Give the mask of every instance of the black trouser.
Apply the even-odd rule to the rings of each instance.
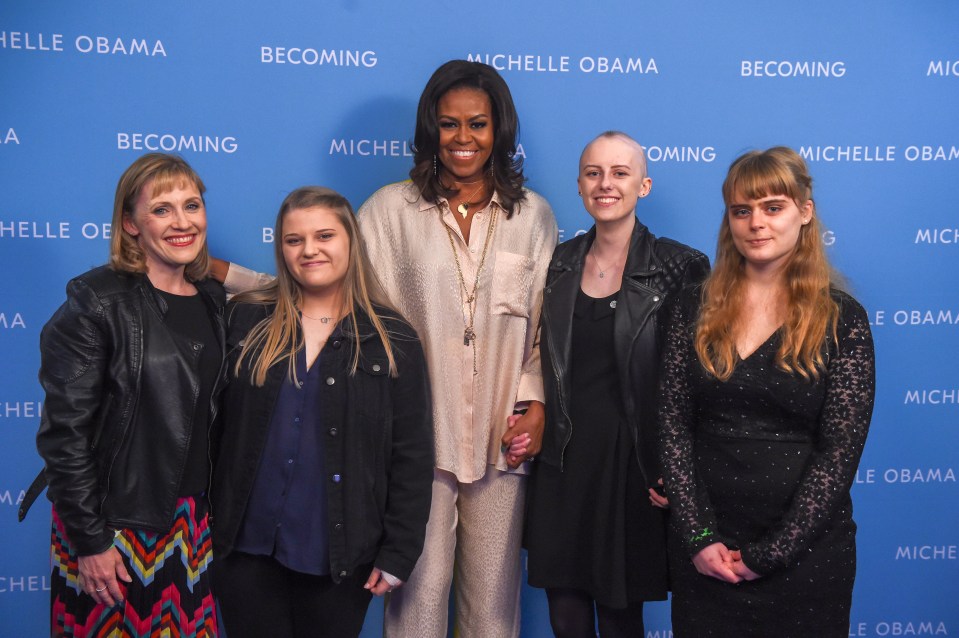
[[[632,603],[626,609],[614,609],[597,603],[585,593],[579,590],[563,588],[546,588],[551,626],[556,638],[595,638],[598,620],[599,637],[604,638],[629,638],[645,636],[643,624],[643,602]]]
[[[328,576],[316,576],[290,570],[271,557],[232,552],[226,557],[215,561],[214,592],[219,601],[224,625],[229,638],[262,638],[269,637],[312,638],[342,638],[359,636],[372,595],[363,587],[372,569],[372,565],[360,568],[337,584]]]

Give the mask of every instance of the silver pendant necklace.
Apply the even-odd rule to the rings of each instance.
[[[599,272],[598,273],[598,277],[602,279],[606,277],[606,272],[618,266],[617,262],[620,261],[617,259],[616,261],[605,268],[601,267],[601,266],[596,256],[591,251],[589,256],[592,256],[594,263]]]
[[[308,319],[319,321],[324,324],[330,323],[334,319],[331,316],[315,317],[308,315],[301,310],[301,315]]]

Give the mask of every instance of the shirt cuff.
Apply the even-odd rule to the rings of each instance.
[[[387,583],[392,589],[404,583],[402,580],[385,571],[381,571],[381,576]]]
[[[516,395],[516,403],[527,402],[535,400],[545,404],[545,398],[542,375],[533,373],[522,373],[520,377],[519,384]]]

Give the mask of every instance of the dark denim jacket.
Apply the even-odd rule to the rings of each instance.
[[[355,344],[348,318],[342,322],[344,336],[328,341],[319,360],[326,391],[321,402],[326,439],[327,487],[331,577],[338,582],[360,565],[371,564],[403,580],[407,580],[423,547],[431,500],[433,472],[432,409],[424,356],[416,333],[406,322],[385,310],[384,318],[400,375],[391,378],[385,350],[367,315],[358,312],[361,357],[356,373],[350,374]],[[273,306],[238,304],[230,306],[227,363],[228,388],[223,392],[221,417],[217,427],[212,504],[215,551],[222,557],[231,552],[245,512],[265,442],[274,404],[288,369],[286,360],[272,366],[262,387],[251,385],[247,357],[238,376],[233,372],[243,341],[251,328],[271,312]]]

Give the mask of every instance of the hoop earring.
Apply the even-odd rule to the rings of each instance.
[[[437,158],[435,154],[434,154],[432,162],[433,168],[433,174],[435,178],[437,175]]]

